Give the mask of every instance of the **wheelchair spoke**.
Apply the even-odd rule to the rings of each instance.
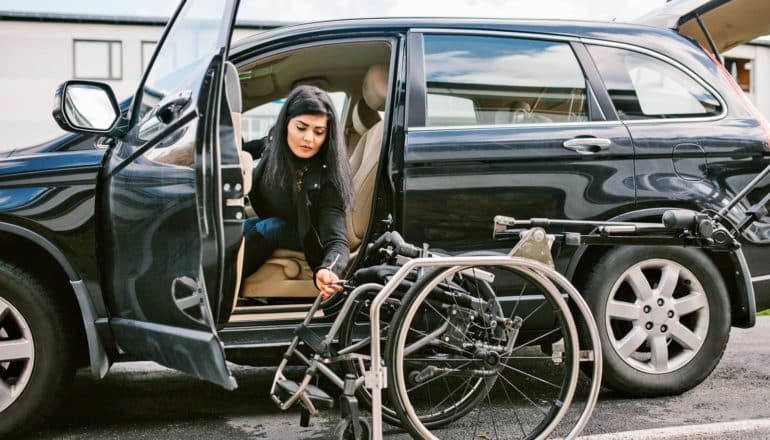
[[[554,334],[560,330],[556,328],[548,332],[519,345],[514,347],[511,353],[515,352],[527,346],[529,346],[536,342],[549,336]]]
[[[560,386],[550,382],[544,379],[540,378],[516,368],[508,365],[506,364],[502,364],[502,366],[523,375],[535,380],[551,386],[556,389],[560,389]]]
[[[449,325],[458,332],[463,335],[463,338],[468,342],[473,342],[465,333],[464,331],[460,329],[449,321],[449,319],[444,317],[444,314],[443,314],[436,309],[430,302],[426,302],[426,303],[430,308],[434,310],[437,315],[442,317],[446,322]]]
[[[409,392],[422,387],[431,383],[438,379],[443,377],[451,373],[453,371],[449,371],[443,373],[413,387],[407,390]],[[464,367],[471,363],[473,361],[469,361],[457,367],[457,369]]]
[[[498,377],[508,384],[527,401],[535,408],[539,411],[544,415],[547,415],[547,411],[544,410],[528,396],[518,387],[503,376],[501,375]]]

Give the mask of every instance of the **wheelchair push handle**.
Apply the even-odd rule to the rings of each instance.
[[[701,238],[711,238],[716,228],[714,221],[711,217],[705,214],[693,211],[680,209],[668,210],[664,212],[661,219],[663,224],[667,229],[676,230],[688,230],[699,235]]]
[[[389,231],[384,233],[368,246],[366,253],[367,257],[371,256],[372,253],[383,248],[387,245],[391,245],[396,254],[411,258],[416,258],[420,257],[422,253],[422,249],[407,242],[403,238],[397,231]]]
[[[688,229],[695,224],[696,212],[682,209],[676,209],[674,210],[668,210],[663,213],[662,218],[662,222],[665,227],[671,229]]]

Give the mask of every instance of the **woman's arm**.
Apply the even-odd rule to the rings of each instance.
[[[319,220],[318,231],[324,255],[321,267],[329,269],[337,275],[341,274],[347,266],[350,255],[349,243],[347,239],[346,222],[346,213],[342,202],[333,185],[327,183],[322,189],[319,199]]]
[[[321,265],[313,270],[316,276],[321,270],[328,269],[337,277],[343,272],[349,262],[350,252],[346,229],[346,213],[342,201],[333,185],[326,183],[322,189],[319,199],[319,219],[318,231],[324,255]],[[324,275],[322,279],[328,279]]]

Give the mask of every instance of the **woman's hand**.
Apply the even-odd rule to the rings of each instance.
[[[342,291],[343,287],[340,285],[332,284],[339,280],[338,276],[329,269],[320,269],[316,274],[315,280],[316,286],[319,290],[323,301],[327,300],[336,293]]]

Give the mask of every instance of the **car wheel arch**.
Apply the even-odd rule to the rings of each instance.
[[[50,241],[36,232],[15,224],[0,221],[0,242],[13,243],[15,249],[24,249],[24,252],[18,252],[13,256],[4,256],[0,255],[0,259],[6,259],[22,266],[41,280],[63,292],[65,291],[75,299],[70,304],[78,310],[73,310],[73,315],[79,315],[80,319],[73,317],[73,323],[81,324],[88,355],[88,364],[93,375],[99,379],[105,376],[109,367],[109,360],[104,346],[95,325],[96,317],[96,309],[85,285],[80,276],[63,252]]]
[[[742,328],[748,328],[754,326],[756,311],[753,288],[739,258],[734,257],[733,254],[704,251],[718,269],[727,289],[731,311],[731,326]],[[584,288],[591,267],[613,247],[607,246],[596,246],[580,245],[571,258],[565,272],[568,279],[580,289]],[[679,205],[655,208],[649,208],[629,211],[606,220],[609,221],[649,221],[658,222],[664,211],[671,209],[685,209],[700,210],[696,207]]]

